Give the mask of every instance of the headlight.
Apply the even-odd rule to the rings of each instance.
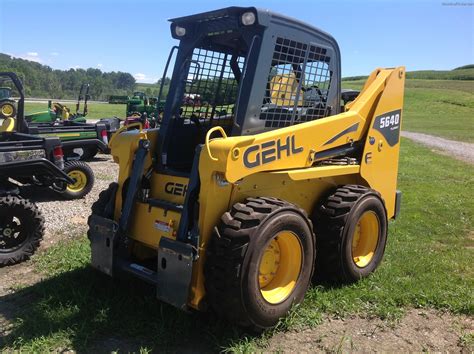
[[[178,26],[176,26],[175,29],[175,34],[179,37],[181,37],[185,35],[186,33],[186,29],[182,27]]]
[[[244,12],[241,18],[242,24],[246,26],[252,25],[255,23],[256,19],[255,14],[252,12],[246,12],[245,14]]]

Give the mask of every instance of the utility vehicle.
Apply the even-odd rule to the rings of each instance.
[[[60,123],[61,121],[68,120],[79,123],[86,123],[86,117],[88,113],[88,101],[90,98],[89,92],[90,86],[89,84],[82,84],[79,93],[75,109],[75,113],[71,113],[71,109],[61,103],[57,102],[48,101],[48,107],[47,111],[42,111],[26,114],[25,115],[25,120],[29,123]],[[84,100],[83,111],[80,111],[81,101]]]
[[[0,123],[0,150],[3,154],[0,158],[4,179],[12,178],[23,184],[30,184],[40,187],[48,187],[58,192],[66,199],[75,199],[84,197],[92,189],[94,182],[94,175],[91,169],[85,162],[77,161],[64,161],[61,141],[56,137],[44,137],[16,132],[15,127],[16,122],[21,122],[24,114],[24,96],[23,87],[19,79],[14,73],[0,72],[0,83],[9,84],[19,97],[14,103],[18,110],[16,114],[5,119]],[[55,177],[59,176],[69,176],[67,180]],[[41,160],[32,162],[32,157]],[[55,168],[61,170],[60,174]],[[40,166],[37,170],[35,166]],[[12,166],[11,162],[15,162]]]
[[[4,130],[13,131],[45,137],[56,136],[61,139],[66,160],[79,158],[83,160],[88,160],[93,158],[98,152],[109,153],[108,141],[112,135],[120,126],[120,120],[117,118],[105,118],[94,124],[81,123],[69,120],[65,120],[58,122],[45,122],[41,123],[27,122],[24,113],[22,115],[14,114],[10,116],[9,125],[3,127]],[[8,74],[16,77],[16,73],[10,73]]]

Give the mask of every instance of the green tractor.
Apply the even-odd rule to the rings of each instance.
[[[0,119],[5,119],[16,115],[17,108],[14,100],[11,99],[11,88],[9,87],[0,87]]]
[[[71,113],[71,109],[61,103],[48,101],[48,110],[26,114],[25,118],[28,123],[51,123],[69,120],[78,123],[86,123],[86,116],[88,113],[88,108],[87,103],[90,97],[89,92],[90,84],[82,84],[79,93],[75,113]],[[80,112],[81,100],[84,100],[83,111]]]
[[[156,108],[156,98],[152,98],[148,97],[145,93],[138,91],[134,92],[132,97],[127,100],[126,109],[126,117],[132,116],[136,113],[139,117],[141,114],[146,112],[148,116],[155,114]]]
[[[145,127],[148,123],[151,127],[155,127],[160,120],[160,114],[164,108],[165,100],[159,100],[155,97],[148,97],[144,92],[137,91],[127,100],[126,109],[126,116],[125,125],[137,122],[141,122],[145,124]]]

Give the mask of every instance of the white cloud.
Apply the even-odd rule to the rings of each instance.
[[[27,52],[26,54],[18,55],[10,55],[13,57],[20,58],[26,60],[32,61],[34,62],[41,63],[42,61],[37,52]]]
[[[81,68],[81,66],[77,65],[69,67],[69,69],[73,69],[76,70]]]
[[[50,55],[53,56],[57,56],[60,54],[57,52],[51,52]]]
[[[146,83],[155,83],[157,80],[157,78],[149,77],[145,74],[141,73],[137,73],[133,75],[137,82]]]
[[[100,63],[96,65],[98,69],[99,68],[100,68],[104,65]]]

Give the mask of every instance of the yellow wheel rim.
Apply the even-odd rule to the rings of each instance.
[[[374,211],[366,211],[360,218],[355,228],[352,240],[352,255],[354,263],[359,267],[362,268],[366,267],[371,261],[374,255],[378,243],[379,235],[379,220]]]
[[[8,117],[12,116],[14,111],[14,109],[12,105],[10,104],[6,104],[1,107],[1,112],[3,116]]]
[[[81,171],[77,170],[73,170],[68,173],[68,176],[75,180],[76,181],[72,184],[67,185],[67,190],[74,193],[79,192],[83,190],[87,184],[87,177],[85,173]]]
[[[282,231],[275,236],[269,243],[264,252],[260,261],[258,281],[261,293],[264,299],[271,304],[277,304],[287,299],[294,289],[299,277],[301,271],[302,261],[302,247],[298,238],[293,232],[287,231]]]

